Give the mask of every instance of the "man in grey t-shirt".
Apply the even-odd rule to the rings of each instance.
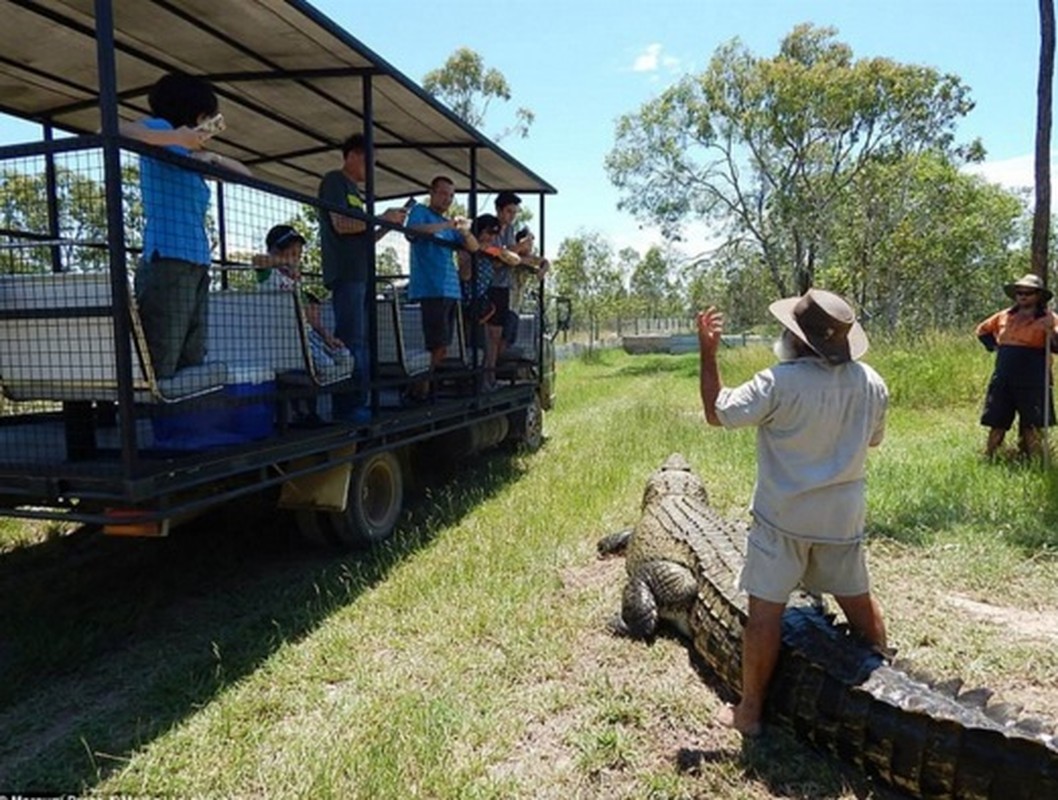
[[[366,212],[366,202],[360,188],[367,175],[365,140],[362,134],[353,134],[341,143],[342,167],[325,174],[319,186],[318,197],[325,204],[318,207],[322,264],[324,284],[332,293],[336,336],[346,344],[353,356],[355,385],[352,395],[338,392],[333,398],[334,418],[359,424],[370,421],[369,388],[371,368],[368,335],[368,300],[375,295],[368,283],[371,273],[371,236],[377,239],[389,232],[387,228],[376,229],[363,218],[344,214],[336,209]],[[403,224],[406,214],[401,209],[388,209],[380,217],[390,223]]]
[[[812,592],[833,594],[853,629],[876,648],[886,648],[886,633],[881,609],[870,593],[864,546],[865,492],[864,476],[867,451],[883,439],[888,396],[884,381],[874,370],[858,361],[867,348],[867,339],[849,304],[837,294],[811,288],[805,295],[776,301],[769,310],[786,328],[775,349],[781,362],[735,388],[723,388],[716,356],[723,327],[723,316],[712,308],[698,314],[701,398],[708,424],[728,428],[756,426],[758,467],[751,508],[753,519],[740,586],[749,596],[749,610],[743,638],[742,695],[739,705],[723,710],[722,721],[746,735],[758,734],[764,701],[780,649],[782,616],[789,594],[799,585]]]

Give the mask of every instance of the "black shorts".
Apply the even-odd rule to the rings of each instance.
[[[488,291],[488,297],[494,308],[494,313],[488,324],[499,327],[503,327],[503,321],[506,317],[510,309],[510,289],[505,287],[490,287]]]
[[[465,324],[483,324],[488,322],[495,313],[495,307],[486,295],[483,295],[468,301],[464,302],[463,314]]]
[[[452,298],[424,298],[420,300],[422,312],[422,325],[426,350],[434,350],[446,347],[451,343],[454,327],[456,304],[456,300]]]
[[[1042,385],[1033,386],[1013,385],[1002,379],[993,376],[988,386],[981,422],[983,426],[1005,430],[1010,429],[1016,413],[1019,420],[1019,428],[1038,428],[1054,424],[1054,414],[1053,399],[1048,391],[1048,404],[1046,418],[1044,412],[1044,389]]]

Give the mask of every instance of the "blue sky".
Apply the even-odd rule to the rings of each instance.
[[[513,102],[491,107],[485,133],[494,134],[511,122],[515,105],[528,106],[537,116],[528,139],[506,138],[501,145],[560,190],[547,204],[547,249],[553,254],[561,240],[582,230],[600,231],[618,248],[630,245],[642,250],[661,239],[615,208],[618,196],[606,177],[602,161],[613,145],[614,121],[622,114],[634,111],[681,75],[702,70],[719,44],[738,36],[756,55],[774,55],[782,37],[801,21],[835,27],[857,57],[883,56],[956,74],[970,87],[977,106],[959,127],[960,140],[981,137],[989,154],[987,174],[1005,182],[1030,183],[1035,125],[1035,94],[1038,48],[1038,15],[1036,2],[1007,0],[700,0],[535,0],[531,4],[469,1],[454,4],[373,4],[343,0],[316,0],[313,5],[416,82],[462,45],[473,49],[506,76],[514,94]],[[36,138],[35,129],[2,127],[0,140]]]
[[[558,188],[560,194],[547,203],[548,250],[554,252],[561,239],[582,229],[602,231],[617,247],[630,245],[642,250],[659,237],[616,209],[618,196],[606,177],[602,161],[613,145],[614,121],[622,114],[633,111],[683,74],[703,70],[717,46],[737,36],[757,55],[774,55],[783,36],[801,21],[835,27],[857,57],[882,56],[958,74],[971,88],[977,107],[959,128],[960,138],[982,137],[997,178],[1015,172],[1032,178],[1023,160],[1033,153],[1038,39],[1038,6],[1029,0],[883,0],[651,0],[535,0],[531,3],[465,2],[452,6],[437,4],[422,13],[396,15],[388,4],[353,4],[345,0],[317,0],[316,7],[417,82],[459,46],[469,46],[506,76],[514,94],[513,103],[492,107],[486,133],[493,134],[509,124],[514,105],[528,106],[537,116],[528,139],[505,138],[502,145]]]

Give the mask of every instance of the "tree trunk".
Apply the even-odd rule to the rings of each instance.
[[[1037,116],[1035,158],[1035,192],[1036,204],[1034,214],[1031,250],[1033,272],[1041,278],[1046,287],[1048,280],[1049,229],[1050,221],[1050,146],[1052,111],[1052,90],[1055,44],[1055,24],[1053,0],[1039,0],[1040,24],[1040,51],[1037,93]]]

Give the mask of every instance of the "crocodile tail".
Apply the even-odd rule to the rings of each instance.
[[[819,748],[866,770],[890,785],[915,797],[944,799],[1021,800],[1058,797],[1058,754],[1052,740],[1026,734],[1002,714],[1001,704],[987,705],[989,693],[971,691],[955,696],[883,663],[881,656],[813,608],[793,607],[784,616],[784,653],[770,687],[767,712],[770,718],[785,724]]]

